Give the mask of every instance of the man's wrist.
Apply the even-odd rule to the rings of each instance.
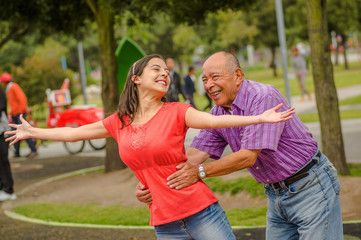
[[[205,170],[203,164],[199,164],[198,167],[198,176],[200,179],[204,179],[207,175]]]

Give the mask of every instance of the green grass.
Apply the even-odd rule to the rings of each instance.
[[[283,69],[277,69],[278,77],[273,77],[273,69],[257,69],[253,69],[245,70],[245,78],[266,84],[274,85],[285,97],[286,92],[285,87],[283,76]],[[336,87],[340,88],[360,84],[361,84],[361,78],[359,77],[361,74],[361,66],[359,62],[354,62],[349,64],[349,70],[345,70],[342,65],[334,66],[334,79]],[[291,95],[294,96],[300,95],[300,89],[298,85],[298,81],[295,79],[291,79],[289,80]],[[312,74],[312,70],[310,70],[307,75],[306,84],[307,89],[311,92],[314,92],[314,87]],[[289,68],[289,72],[291,71]]]
[[[148,207],[140,208],[119,206],[119,205],[104,207],[100,207],[96,204],[89,204],[85,205],[73,204],[45,203],[32,203],[15,207],[14,211],[19,214],[32,218],[40,219],[46,221],[66,223],[82,223],[89,224],[112,225],[120,225],[143,226],[149,225],[150,216]]]
[[[234,226],[265,226],[266,224],[266,217],[267,207],[265,206],[263,207],[255,207],[244,209],[235,209],[227,210],[225,211],[231,225]]]
[[[361,177],[361,164],[359,164],[349,163],[348,165],[350,172],[350,176],[353,177]]]
[[[361,110],[359,109],[354,109],[350,110],[346,110],[340,111],[340,114],[341,120],[350,119],[356,119],[361,118]],[[305,114],[298,114],[298,116],[304,123],[309,122],[318,122],[319,120],[318,113],[309,113]]]
[[[263,185],[259,183],[252,177],[243,177],[231,180],[224,181],[219,178],[220,177],[215,177],[213,178],[209,178],[205,179],[205,182],[212,191],[215,192],[224,193],[228,192],[232,195],[236,194],[242,191],[247,191],[253,198],[260,197],[258,196],[264,197],[264,190]]]
[[[55,222],[68,223],[76,223],[106,225],[144,226],[149,225],[150,214],[147,207],[142,208],[128,207],[116,205],[107,207],[100,207],[96,204],[89,204],[85,205],[73,204],[45,203],[32,203],[15,207],[14,211],[19,214],[32,218]],[[224,181],[219,178],[214,178],[206,179],[206,182],[213,191],[222,193],[229,192],[235,194],[241,191],[246,191],[250,193],[252,197],[265,197],[263,185],[257,182],[251,177],[242,177],[237,179]],[[267,206],[262,207],[253,207],[245,209],[234,209],[226,210],[226,214],[232,226],[264,226],[266,223],[266,216]],[[361,177],[361,164],[348,164],[351,177]]]
[[[80,205],[76,204],[43,203],[32,203],[15,207],[14,210],[17,213],[27,217],[38,219],[49,222],[72,223],[105,225],[140,226],[145,226],[149,225],[150,214],[148,208],[132,208],[115,205],[107,207],[100,207],[95,204]],[[246,209],[235,209],[227,210],[226,213],[232,226],[257,226],[266,224],[266,215],[267,207],[254,207]]]
[[[339,105],[352,105],[361,104],[361,95],[358,96],[349,98],[339,101]]]

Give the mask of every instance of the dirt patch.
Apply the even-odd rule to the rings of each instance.
[[[119,204],[128,206],[143,207],[145,204],[138,202],[135,196],[135,187],[138,181],[130,169],[124,169],[124,170],[107,173],[95,173],[72,177],[58,181],[45,184],[41,186],[32,188],[24,194],[19,196],[17,200],[7,202],[2,206],[7,209],[11,209],[15,206],[28,203],[41,202],[76,203],[82,204],[97,203],[101,206],[107,206]],[[361,182],[361,177],[341,177],[341,203],[343,220],[357,220],[361,219],[361,210],[360,206],[361,190],[359,183]],[[235,195],[225,194],[216,194],[220,201],[220,203],[224,209],[241,208],[245,208],[257,206],[267,206],[267,198],[253,198],[245,191]],[[224,177],[224,179],[230,179],[242,176],[248,175],[248,172],[237,172]]]

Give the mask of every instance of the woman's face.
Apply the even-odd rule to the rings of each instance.
[[[138,76],[136,80],[135,81],[138,85],[138,90],[140,91],[144,91],[158,93],[162,93],[162,97],[168,90],[170,82],[169,71],[165,63],[162,59],[158,58],[152,58],[144,69],[142,75]]]

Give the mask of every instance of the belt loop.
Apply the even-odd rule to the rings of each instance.
[[[312,160],[316,160],[319,165],[321,161],[322,152],[321,154],[321,152],[318,148],[317,151],[315,155],[312,159]]]

